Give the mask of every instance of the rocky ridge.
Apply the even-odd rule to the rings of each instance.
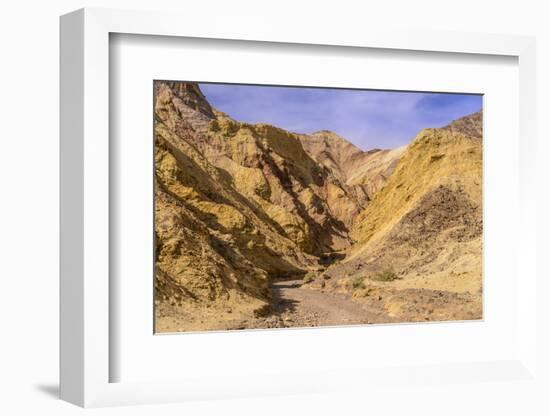
[[[328,269],[311,285],[320,286],[329,291],[347,291],[357,299],[373,297],[384,299],[384,308],[404,320],[476,319],[481,317],[482,275],[482,149],[481,134],[472,135],[473,120],[479,119],[481,114],[477,113],[440,129],[425,129],[413,140],[396,165],[393,173],[365,210],[358,215],[352,233],[355,243],[344,260]]]
[[[424,130],[409,146],[397,149],[364,152],[332,132],[323,131],[308,135],[292,133],[267,124],[250,124],[238,122],[210,106],[197,84],[159,81],[155,85],[155,224],[156,250],[155,301],[156,332],[267,326],[262,322],[273,314],[271,282],[285,278],[306,278],[304,288],[348,294],[360,302],[370,302],[376,292],[389,302],[377,300],[380,310],[392,314],[392,322],[415,313],[406,310],[414,296],[433,297],[440,305],[436,312],[417,314],[432,319],[455,319],[456,305],[476,305],[481,279],[481,140],[471,132],[481,132],[477,115],[457,121],[445,128]],[[391,266],[400,278],[390,282],[371,282],[368,276],[385,271]],[[448,285],[450,272],[459,273],[464,284]],[[465,307],[470,317],[480,315],[475,308]]]

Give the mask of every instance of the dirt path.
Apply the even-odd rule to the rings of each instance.
[[[388,323],[389,317],[375,305],[371,306],[353,301],[348,295],[333,293],[302,287],[302,280],[273,281],[271,288],[273,299],[273,314],[266,319],[266,327],[294,327],[343,325],[372,323],[384,321]]]

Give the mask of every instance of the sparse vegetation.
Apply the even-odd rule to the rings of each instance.
[[[303,283],[308,284],[306,283],[310,283],[315,280],[315,272],[311,271],[310,271],[306,273],[303,278]]]
[[[374,274],[369,277],[371,280],[383,282],[389,282],[394,281],[400,279],[400,278],[395,272],[393,269],[386,269],[382,271]]]
[[[216,132],[220,131],[221,129],[220,125],[218,121],[218,120],[215,119],[211,121],[209,126],[211,131]]]
[[[364,280],[365,278],[361,276],[357,276],[351,280],[351,285],[353,289],[365,289],[366,287],[364,283]]]

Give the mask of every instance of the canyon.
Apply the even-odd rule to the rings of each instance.
[[[462,118],[442,128],[425,128],[408,145],[393,149],[362,150],[335,133],[325,130],[309,134],[298,134],[267,124],[251,124],[238,121],[212,107],[195,82],[154,81],[155,200],[155,332],[167,332],[297,327],[332,325],[482,319],[482,111]]]

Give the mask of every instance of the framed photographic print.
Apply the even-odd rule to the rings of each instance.
[[[536,375],[535,224],[533,216],[534,116],[534,39],[502,35],[365,31],[324,36],[322,30],[302,34],[297,27],[282,33],[272,24],[243,35],[234,34],[228,24],[209,29],[172,14],[86,9],[61,17],[61,397],[81,407],[336,391],[404,389],[414,383],[430,390],[434,384],[463,383],[498,397],[496,384],[540,386]]]

